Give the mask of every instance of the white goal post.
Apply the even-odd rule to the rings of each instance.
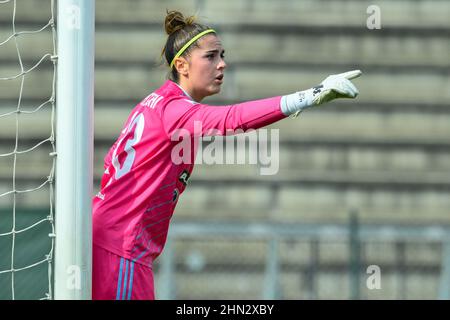
[[[56,211],[54,298],[68,300],[91,299],[92,247],[92,222],[91,213],[92,209],[93,157],[93,115],[94,93],[94,62],[95,0],[58,0],[57,5],[57,49],[58,61],[57,65],[56,130],[56,151],[57,155],[56,168],[56,183],[55,206]]]

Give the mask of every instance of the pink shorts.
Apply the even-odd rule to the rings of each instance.
[[[154,287],[153,272],[151,267],[145,266],[128,259],[119,256],[94,244],[93,249],[92,288],[92,300],[155,300]]]

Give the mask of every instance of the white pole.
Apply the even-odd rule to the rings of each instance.
[[[94,90],[94,62],[95,0],[58,0],[57,30],[58,54],[57,87],[56,150],[57,154],[56,171],[56,216],[55,269],[55,299],[91,299],[92,249],[92,224],[91,211],[93,165],[93,112]]]

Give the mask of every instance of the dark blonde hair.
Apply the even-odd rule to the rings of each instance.
[[[209,27],[195,22],[196,18],[195,16],[184,17],[183,14],[177,11],[168,11],[165,20],[165,31],[168,35],[166,43],[162,51],[161,56],[164,56],[169,66],[170,64],[177,53],[187,42],[203,31],[210,29]],[[176,68],[172,68],[170,72],[169,78],[174,81],[178,81],[179,77]],[[192,49],[198,47],[198,41],[196,41],[180,56],[188,56]]]

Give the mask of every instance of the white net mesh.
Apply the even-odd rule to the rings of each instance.
[[[54,128],[56,69],[56,49],[55,4],[53,0],[40,2],[37,15],[30,19],[25,18],[35,9],[29,7],[21,12],[28,5],[36,6],[36,3],[12,0],[0,0],[0,17],[2,21],[0,32],[0,166],[0,285],[0,299],[52,299],[52,268],[54,241],[54,204],[55,140]],[[48,157],[48,166],[44,168],[32,166],[37,157]],[[43,22],[38,20],[40,12],[47,11],[48,20]],[[50,37],[51,41],[39,41],[44,36]],[[41,281],[44,270],[47,276],[47,281]],[[23,49],[21,45],[21,39],[27,37]],[[51,86],[37,93],[42,86]],[[45,288],[35,289],[37,283]],[[7,17],[10,13],[10,23],[8,28]],[[50,44],[42,51],[43,43]],[[40,130],[43,122],[47,130]],[[33,297],[29,292],[38,292]],[[38,40],[29,41],[32,37]],[[48,116],[48,121],[42,121]],[[43,94],[48,96],[42,99]]]

